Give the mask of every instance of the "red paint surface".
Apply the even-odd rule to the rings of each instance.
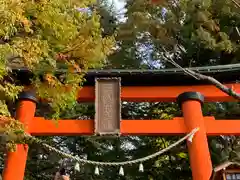
[[[3,174],[3,179],[6,180],[22,180],[24,179],[24,175],[27,158],[28,152],[28,145],[20,144],[19,144],[15,152],[8,152],[7,155],[7,160],[6,158]],[[35,113],[36,105],[34,102],[25,100],[19,103],[19,106],[17,110],[17,119],[21,122],[26,126],[26,132],[28,132],[28,126],[29,124],[33,119]]]

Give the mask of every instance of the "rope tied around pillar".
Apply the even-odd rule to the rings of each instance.
[[[139,164],[139,172],[143,172],[144,170],[143,163],[160,155],[169,151],[173,148],[177,146],[186,140],[192,140],[192,139],[197,131],[199,131],[199,128],[195,128],[189,133],[174,143],[167,147],[159,151],[147,156],[133,160],[124,161],[120,162],[106,162],[94,161],[80,158],[67,153],[60,150],[47,144],[41,140],[30,135],[25,133],[24,136],[29,140],[28,142],[39,144],[50,152],[54,152],[63,157],[68,158],[76,162],[75,167],[74,166],[75,171],[80,171],[80,164],[90,164],[95,166],[95,174],[98,175],[100,174],[99,169],[99,167],[104,166],[112,166],[119,167],[119,175],[124,176],[124,171],[123,166],[128,165]],[[8,138],[6,134],[4,134],[5,138]]]
[[[189,133],[174,143],[167,147],[159,151],[147,156],[133,160],[124,161],[120,162],[106,162],[94,161],[80,158],[72,155],[68,153],[62,151],[56,148],[49,145],[41,140],[26,133],[25,132],[23,136],[26,141],[28,144],[33,143],[39,144],[50,152],[54,152],[61,156],[62,157],[68,158],[76,162],[74,168],[75,171],[78,172],[80,171],[80,164],[90,164],[95,166],[95,175],[99,175],[100,174],[99,169],[99,167],[104,166],[120,167],[119,168],[119,175],[124,176],[124,166],[127,165],[139,164],[139,172],[144,172],[144,168],[143,163],[160,155],[169,151],[173,148],[177,146],[186,140],[190,141],[199,130],[199,128],[195,128]],[[8,134],[2,134],[2,139],[10,140]]]

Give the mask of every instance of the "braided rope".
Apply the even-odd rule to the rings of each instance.
[[[120,162],[103,162],[88,160],[82,159],[69,154],[55,148],[45,143],[41,140],[34,137],[30,135],[26,134],[26,137],[30,138],[32,141],[46,148],[50,151],[54,152],[62,156],[73,160],[83,164],[90,164],[98,166],[118,166],[129,165],[134,164],[141,163],[154,158],[170,150],[176,146],[180,144],[184,141],[188,139],[192,139],[192,138],[199,129],[200,128],[195,128],[188,134],[182,138],[177,141],[166,148],[145,157],[133,160],[126,161]]]

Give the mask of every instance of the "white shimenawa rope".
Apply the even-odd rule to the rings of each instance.
[[[200,128],[195,128],[188,134],[182,138],[177,141],[166,148],[159,151],[155,153],[142,158],[137,159],[133,160],[126,161],[120,162],[103,162],[88,160],[73,156],[69,154],[55,148],[32,136],[27,134],[25,135],[36,143],[41,145],[50,151],[54,152],[62,156],[73,160],[82,164],[91,164],[97,166],[95,167],[102,166],[121,166],[134,164],[141,163],[154,158],[170,150],[176,146],[180,144],[184,141],[187,140],[191,143],[192,141],[192,139],[195,134],[199,129]],[[122,166],[120,169],[121,170]]]

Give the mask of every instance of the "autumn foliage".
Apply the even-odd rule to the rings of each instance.
[[[89,68],[98,67],[105,63],[106,56],[111,53],[111,50],[114,45],[114,38],[110,36],[103,37],[98,14],[92,9],[90,14],[80,10],[85,8],[94,6],[94,0],[83,0],[79,1],[75,0],[5,0],[0,0],[0,83],[0,90],[4,98],[0,99],[1,106],[0,114],[9,116],[8,109],[5,102],[9,100],[14,101],[19,93],[24,88],[20,85],[16,85],[13,80],[12,82],[6,81],[6,76],[11,77],[11,70],[22,68],[30,70],[34,75],[32,82],[32,86],[36,89],[38,94],[41,98],[48,99],[55,112],[54,118],[57,118],[61,110],[69,107],[74,104],[76,92],[83,81],[83,72]],[[56,76],[56,71],[62,71],[61,79]],[[70,92],[65,91],[66,86],[72,87]],[[40,76],[45,78],[41,80]]]

